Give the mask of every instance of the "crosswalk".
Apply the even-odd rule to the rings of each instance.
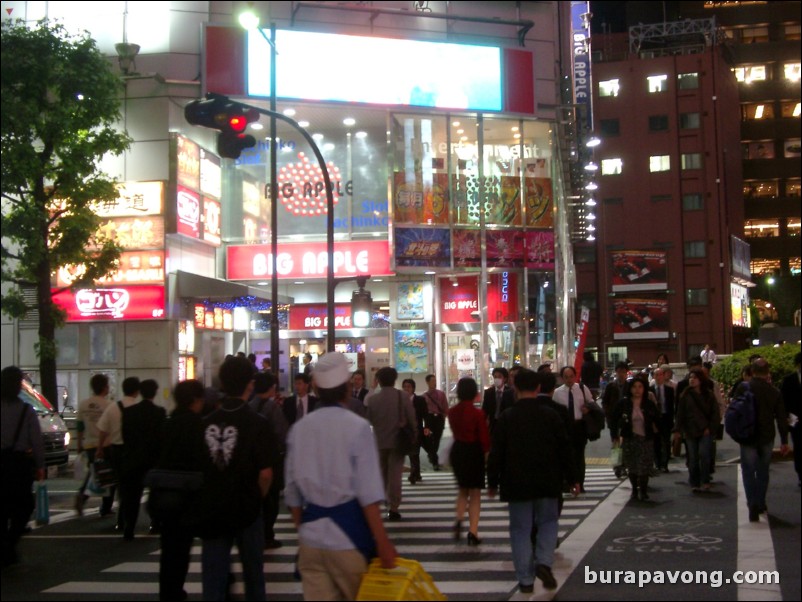
[[[475,547],[468,547],[464,536],[460,542],[453,539],[454,510],[457,490],[453,474],[449,472],[424,473],[424,480],[413,486],[404,481],[403,500],[400,508],[403,518],[400,522],[387,522],[386,526],[400,556],[417,560],[432,577],[440,591],[451,599],[468,600],[509,600],[516,588],[508,532],[508,515],[505,503],[483,497],[479,530],[482,543]],[[92,581],[70,581],[45,590],[43,594],[102,595],[133,599],[158,595],[158,550],[140,560],[113,565],[105,569]],[[268,597],[272,600],[302,600],[301,584],[293,578],[294,560],[298,547],[296,533],[288,513],[282,512],[276,524],[277,538],[285,544],[279,549],[265,551],[265,569]],[[585,485],[586,492],[577,498],[566,498],[559,529],[560,540],[565,540],[571,533],[620,482],[609,467],[588,467]],[[201,595],[200,544],[192,548],[192,557],[185,589],[193,597]],[[242,594],[241,568],[235,553],[233,569],[237,579],[232,592]]]

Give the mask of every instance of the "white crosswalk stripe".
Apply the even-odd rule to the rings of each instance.
[[[452,473],[451,472],[425,473],[423,481],[413,486],[404,481],[403,500],[400,509],[402,521],[385,523],[400,556],[418,560],[432,577],[442,593],[453,599],[468,600],[507,600],[514,595],[516,586],[509,542],[507,509],[505,502],[483,498],[479,530],[483,543],[476,547],[468,547],[464,535],[461,541],[454,541],[452,530],[457,489]],[[103,569],[95,582],[77,581],[64,583],[43,592],[49,594],[106,594],[121,598],[158,594],[158,558],[160,550],[139,561],[122,563]],[[302,600],[301,584],[293,579],[294,561],[298,549],[296,533],[288,513],[283,511],[276,524],[277,537],[284,545],[280,549],[265,551],[265,568],[268,597],[280,596],[287,600]],[[589,467],[585,483],[586,493],[577,498],[566,498],[559,530],[560,540],[565,539],[620,482],[609,467]],[[192,548],[192,559],[185,589],[190,595],[199,595],[201,591],[200,545],[198,541]],[[236,552],[233,556],[233,571],[237,577],[233,593],[242,593],[241,567]],[[463,531],[467,530],[467,515],[463,524]]]

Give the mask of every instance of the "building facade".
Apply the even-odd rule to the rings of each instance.
[[[106,160],[102,168],[122,182],[117,205],[100,208],[105,227],[124,247],[120,270],[95,289],[65,293],[58,299],[69,313],[67,326],[59,331],[59,381],[70,401],[87,396],[89,375],[102,370],[117,384],[128,375],[157,378],[167,394],[175,380],[197,376],[210,385],[225,355],[242,351],[269,356],[272,311],[278,315],[281,383],[287,388],[303,354],[326,350],[327,251],[326,192],[312,148],[293,125],[278,120],[274,136],[265,116],[249,126],[258,143],[234,161],[220,158],[213,131],[187,124],[183,106],[211,91],[266,111],[275,96],[276,109],[314,137],[333,183],[336,278],[367,277],[374,304],[369,327],[355,329],[350,314],[351,285],[341,284],[335,293],[335,349],[351,354],[352,364],[371,373],[386,364],[419,381],[431,371],[449,392],[465,374],[485,384],[493,367],[569,361],[574,331],[573,289],[567,294],[561,280],[572,262],[561,137],[556,124],[561,104],[562,58],[572,52],[569,3],[387,2],[372,6],[361,3],[256,2],[264,30],[246,33],[236,21],[246,2],[105,3],[101,9],[65,2],[6,2],[2,18],[59,19],[70,29],[88,29],[124,79],[123,124],[134,141],[127,154]],[[35,373],[36,324],[3,320],[3,364],[16,363]],[[273,209],[276,213],[278,307],[271,304]],[[54,285],[69,284],[69,269],[54,275]],[[271,63],[270,23],[275,27],[276,61]],[[576,13],[588,14],[587,3],[574,3]],[[277,153],[277,170],[271,175],[271,152]]]

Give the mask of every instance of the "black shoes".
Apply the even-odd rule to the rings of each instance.
[[[481,544],[481,539],[476,536],[476,535],[469,531],[467,537],[467,542],[469,546],[477,546]]]
[[[274,539],[265,542],[264,547],[264,549],[269,550],[281,548],[283,545],[281,541]]]
[[[409,483],[413,485],[417,483],[418,482],[422,481],[422,477],[419,475],[410,475],[408,478]]]
[[[535,576],[543,582],[544,587],[548,590],[552,590],[556,589],[557,585],[556,580],[553,575],[550,567],[543,565],[538,565],[535,570]]]
[[[399,512],[395,511],[389,511],[386,517],[388,521],[399,521],[401,520],[401,516]]]
[[[756,504],[749,507],[749,522],[759,522],[759,515],[760,513],[759,508]]]
[[[529,593],[533,593],[534,588],[534,584],[525,585],[519,583],[519,591],[524,594]]]
[[[456,540],[460,540],[461,538],[461,521],[456,521],[454,524],[453,528],[454,538]]]

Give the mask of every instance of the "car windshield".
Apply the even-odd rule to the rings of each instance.
[[[39,395],[31,388],[23,385],[19,395],[19,398],[30,405],[40,414],[50,414],[53,410],[49,403],[44,398]]]

